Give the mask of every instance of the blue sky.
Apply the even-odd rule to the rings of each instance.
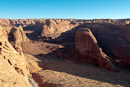
[[[119,18],[117,19],[124,18],[130,18],[130,0],[0,0],[0,18],[17,19],[35,18],[68,18],[85,19],[100,19],[109,18],[114,19]]]

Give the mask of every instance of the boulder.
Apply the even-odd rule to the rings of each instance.
[[[80,28],[76,33],[75,41],[76,51],[75,57],[74,60],[76,61],[88,63],[97,64],[101,67],[103,67],[110,70],[115,70],[115,66],[111,63],[110,59],[102,50],[98,45],[98,43],[96,39],[92,33],[90,29],[86,28]]]

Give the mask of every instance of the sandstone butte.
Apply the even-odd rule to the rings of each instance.
[[[76,33],[75,43],[76,45],[76,51],[77,49],[76,55],[74,60],[77,60],[78,61],[90,63],[97,64],[101,67],[103,67],[110,70],[115,70],[115,66],[113,65],[109,59],[109,58],[102,50],[98,45],[98,43],[96,39],[92,33],[90,29],[84,28],[80,28]]]

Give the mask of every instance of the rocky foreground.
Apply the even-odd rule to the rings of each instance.
[[[129,80],[130,76],[130,72],[129,70],[121,69],[122,68],[117,69],[120,71],[116,72],[108,71],[108,70],[100,68],[96,66],[85,64],[78,64],[74,62],[71,61],[54,58],[52,55],[47,57],[42,55],[37,56],[33,56],[29,54],[25,54],[25,55],[31,66],[34,66],[29,70],[32,70],[33,76],[34,79],[35,77],[36,82],[39,83],[40,87],[128,87],[130,86],[130,82]],[[38,64],[36,63],[39,62]],[[39,65],[40,67],[37,66]]]
[[[129,87],[130,83],[129,79],[130,77],[130,70],[129,72],[130,66],[130,28],[129,19],[115,20],[108,19],[90,20],[61,19],[0,19],[0,87]]]

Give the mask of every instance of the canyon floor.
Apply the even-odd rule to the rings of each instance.
[[[105,69],[93,65],[85,64],[78,64],[71,61],[56,58],[52,55],[38,55],[36,56],[28,54],[25,54],[25,58],[26,57],[28,62],[34,66],[35,67],[31,67],[33,72],[32,73],[33,77],[39,85],[41,87],[130,87],[130,79],[129,81],[130,76],[130,74],[129,76],[130,71],[122,69],[123,68],[118,68],[118,71],[114,72],[113,71],[109,71]]]

